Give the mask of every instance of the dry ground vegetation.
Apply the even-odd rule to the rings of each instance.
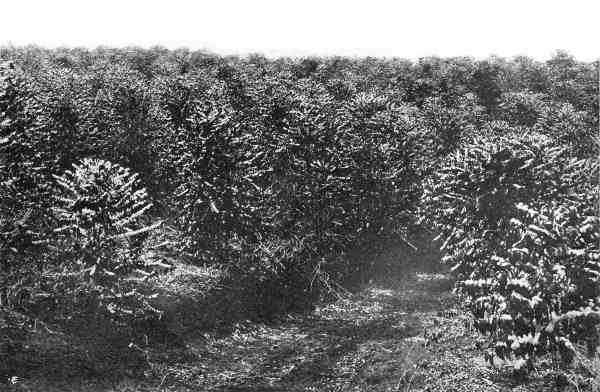
[[[134,49],[48,49],[0,47],[0,388],[11,390],[467,390],[597,390],[598,361],[592,355],[600,340],[600,220],[598,140],[598,63],[581,63],[562,51],[544,63],[521,57],[512,59],[428,58],[418,60],[321,58],[269,60],[260,56],[226,58],[202,52]],[[422,232],[435,232],[444,244],[436,243]],[[450,293],[454,285],[463,297]]]
[[[242,320],[217,331],[189,332],[166,344],[130,347],[134,354],[130,361],[123,357],[92,357],[85,351],[86,344],[40,325],[30,331],[22,358],[28,369],[14,377],[11,384],[2,387],[7,391],[253,391],[597,391],[599,363],[582,356],[567,370],[554,368],[550,358],[543,358],[526,378],[516,376],[510,363],[486,358],[480,349],[483,340],[474,328],[472,319],[461,306],[461,300],[452,290],[455,281],[439,262],[438,243],[431,243],[431,235],[425,240],[415,240],[409,245],[403,240],[388,241],[373,255],[360,255],[372,259],[375,271],[369,281],[359,283],[353,291],[338,291],[337,298],[318,304],[311,312],[283,315],[278,319],[267,323]],[[176,282],[195,282],[196,287],[206,291],[215,280],[215,271],[180,265],[165,280],[165,287]]]

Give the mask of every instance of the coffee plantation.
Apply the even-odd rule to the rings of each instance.
[[[227,57],[185,50],[145,49],[54,49],[0,47],[0,291],[0,338],[16,348],[33,321],[79,336],[90,321],[121,334],[136,348],[156,330],[173,329],[175,295],[164,291],[175,271],[202,269],[218,282],[211,286],[189,280],[180,290],[193,293],[189,308],[211,297],[206,309],[228,308],[211,327],[233,324],[241,319],[272,320],[289,313],[306,311],[360,283],[367,282],[378,266],[352,255],[374,253],[384,241],[397,238],[413,247],[412,240],[428,232],[438,236],[443,258],[456,280],[456,289],[485,343],[481,347],[488,359],[506,360],[524,374],[549,355],[557,366],[569,366],[583,345],[588,356],[596,355],[600,342],[600,195],[598,149],[598,63],[580,63],[562,51],[545,63],[519,57],[513,59],[423,58],[419,60],[323,58],[269,60],[261,56]],[[0,363],[10,357],[0,349]]]

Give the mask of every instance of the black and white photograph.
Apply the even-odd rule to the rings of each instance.
[[[4,0],[0,2],[0,392],[600,392],[600,3],[590,0],[395,0],[78,0]]]

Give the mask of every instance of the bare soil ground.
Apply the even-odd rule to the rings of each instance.
[[[328,304],[324,304],[308,314],[290,315],[275,323],[267,324],[248,322],[239,323],[226,333],[205,333],[186,337],[185,347],[147,351],[149,366],[143,377],[120,378],[112,381],[73,378],[59,382],[36,378],[20,380],[9,388],[16,391],[195,391],[409,391],[520,391],[561,390],[544,369],[525,380],[515,380],[508,369],[501,366],[492,367],[484,361],[482,351],[477,348],[478,334],[471,328],[469,318],[461,311],[458,300],[452,293],[453,281],[432,255],[419,254],[407,255],[405,245],[391,248],[378,257],[379,272],[375,278],[355,293]]]

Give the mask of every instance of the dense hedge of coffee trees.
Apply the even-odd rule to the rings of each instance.
[[[469,297],[478,328],[489,334],[496,355],[514,355],[526,361],[550,349],[566,353],[571,344],[585,340],[592,348],[598,338],[598,207],[594,133],[598,128],[598,64],[583,63],[560,51],[546,63],[520,57],[512,59],[424,58],[418,61],[344,58],[268,59],[257,54],[240,59],[184,50],[148,49],[54,49],[1,47],[0,52],[0,211],[0,306],[58,322],[78,312],[109,315],[119,322],[153,312],[147,281],[165,268],[164,261],[148,258],[145,243],[166,225],[179,230],[179,257],[194,264],[222,266],[266,310],[275,298],[285,298],[286,306],[310,303],[320,291],[364,267],[350,264],[344,254],[384,237],[427,228],[444,236],[446,257],[459,277],[459,289]]]

